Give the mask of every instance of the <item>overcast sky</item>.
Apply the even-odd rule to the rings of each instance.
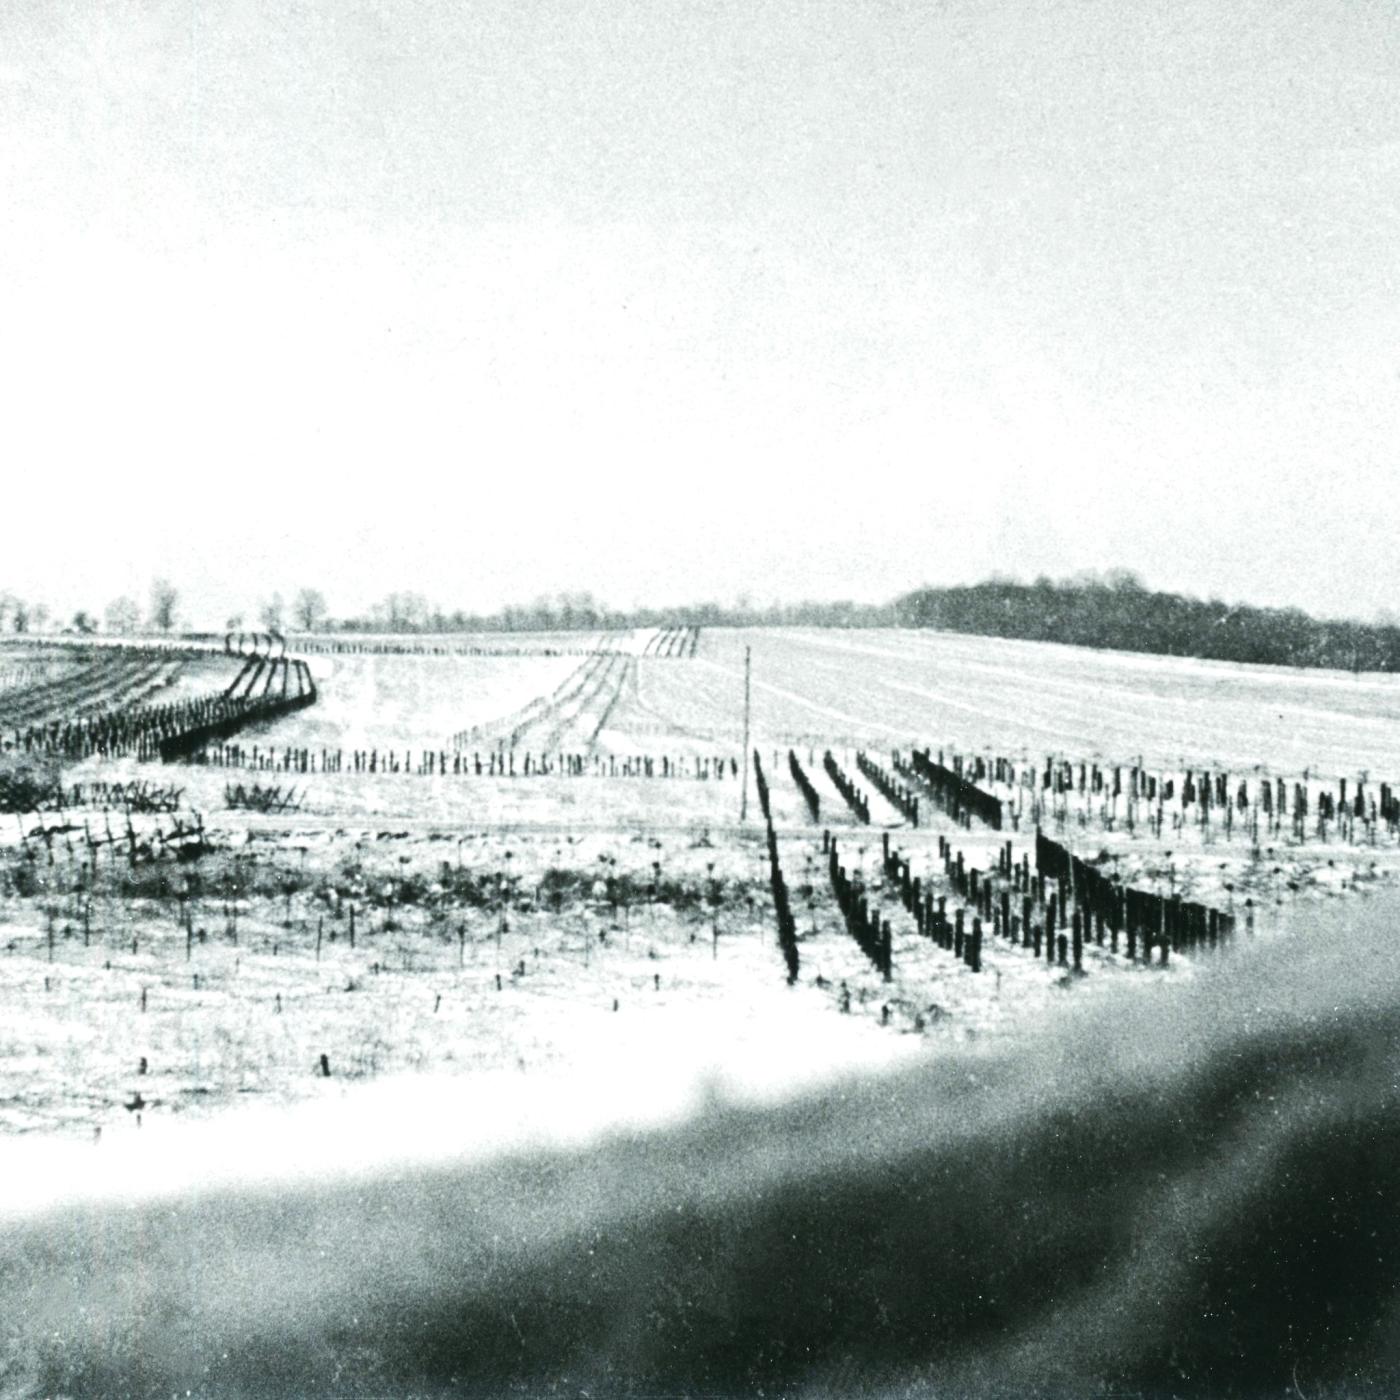
[[[172,576],[203,624],[311,582],[344,614],[397,587],[469,610],[581,588],[617,605],[737,596],[884,599],[916,584],[1126,566],[1158,587],[1363,616],[1400,604],[1400,12],[1387,0],[1082,0],[785,0],[227,0],[8,0],[0,14],[0,251],[4,542],[0,584],[70,611]]]

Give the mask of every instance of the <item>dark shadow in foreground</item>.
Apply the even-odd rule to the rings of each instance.
[[[771,1109],[713,1108],[681,1129],[615,1138],[587,1152],[518,1157],[481,1166],[394,1168],[371,1178],[69,1211],[3,1227],[0,1278],[7,1302],[0,1393],[105,1395],[796,1394],[1321,1396],[1400,1393],[1400,1112],[1400,961],[1393,909],[1379,901],[1335,914],[1295,940],[1212,967],[1185,987],[1138,986],[995,1055],[961,1056]]]

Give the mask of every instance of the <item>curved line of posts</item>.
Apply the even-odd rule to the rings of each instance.
[[[316,688],[304,663],[276,662],[274,666],[298,665],[299,692],[289,695],[285,692],[235,696],[223,693],[160,706],[140,706],[106,712],[68,723],[56,722],[21,736],[23,750],[51,753],[72,760],[100,754],[109,757],[134,753],[137,758],[169,760],[192,754],[212,742],[228,737],[251,723],[272,719],[316,702]]]

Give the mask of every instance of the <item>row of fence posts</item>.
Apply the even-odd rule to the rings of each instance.
[[[1124,823],[1130,832],[1141,819],[1137,807],[1146,805],[1146,824],[1160,838],[1167,817],[1166,807],[1177,800],[1178,778],[1150,773],[1136,765],[1129,766],[1126,787],[1121,765],[1110,770],[1088,762],[1079,762],[1077,783],[1073,761],[1047,758],[1044,773],[1025,772],[1025,779],[1038,779],[1040,791],[1052,792],[1051,815],[1060,826],[1069,818],[1067,798],[1077,792],[1084,798],[1099,796],[1105,801],[1100,820],[1111,831],[1118,818],[1118,799],[1124,798]],[[1173,830],[1184,828],[1190,808],[1196,810],[1195,822],[1208,832],[1215,812],[1228,838],[1233,835],[1237,811],[1244,828],[1257,840],[1262,815],[1267,834],[1280,835],[1285,817],[1290,817],[1289,785],[1283,778],[1259,780],[1258,797],[1251,803],[1248,780],[1242,778],[1232,793],[1229,774],[1187,771],[1180,778],[1180,812],[1172,815]],[[1307,783],[1292,783],[1291,828],[1296,839],[1304,839],[1310,804]],[[1339,814],[1331,795],[1324,791],[1318,796],[1319,835],[1326,837],[1326,823]],[[1032,801],[1032,818],[1039,824],[1044,816],[1043,803]],[[1355,816],[1365,821],[1366,806],[1363,799]],[[1080,825],[1086,825],[1087,813],[1080,812]],[[1342,811],[1350,812],[1343,800]],[[1343,796],[1347,781],[1341,783]]]
[[[612,653],[597,652],[589,654],[579,666],[570,671],[548,696],[535,696],[514,712],[463,730],[453,736],[453,744],[461,748],[485,735],[502,735],[500,747],[513,747],[527,729],[543,720],[550,714],[577,700],[581,702],[580,707],[601,690],[615,658]]]
[[[91,664],[79,666],[76,672],[69,670],[49,679],[4,695],[3,714],[6,728],[14,732],[18,744],[26,730],[42,731],[49,727],[35,721],[59,706],[70,712],[98,701],[106,711],[120,708],[131,693],[143,694],[156,687],[170,664],[169,659],[151,660],[133,670],[125,657],[105,655]]]
[[[559,683],[549,695],[536,697],[509,714],[462,730],[453,735],[453,744],[462,748],[486,736],[502,736],[505,746],[513,746],[530,727],[539,724],[550,715],[577,701],[580,712],[612,684],[611,692],[594,729],[594,738],[610,717],[620,698],[628,676],[634,673],[637,658],[633,654],[612,650],[602,650],[591,653]],[[680,638],[673,637],[661,643],[669,650],[644,650],[642,655],[654,658],[684,654]]]
[[[1169,951],[1215,950],[1235,935],[1235,915],[1195,902],[1119,884],[1039,830],[1036,835],[1036,869],[1055,878],[1061,889],[1067,890],[1096,930],[1095,942],[1103,943],[1105,924],[1111,932],[1111,946],[1116,952],[1120,930],[1126,934],[1129,957],[1140,939],[1147,959],[1154,944],[1161,949],[1161,960],[1166,963]]]
[[[1325,841],[1333,828],[1343,839],[1355,841],[1359,827],[1373,845],[1380,827],[1400,837],[1400,790],[1384,782],[1368,789],[1365,780],[1338,779],[1337,790],[1311,793],[1309,780],[1259,779],[1252,797],[1249,779],[1232,780],[1226,772],[1188,771],[1178,777],[1154,775],[1140,765],[1103,766],[1047,758],[1043,771],[1016,759],[938,754],[936,761],[929,750],[914,750],[907,759],[897,751],[892,756],[894,774],[907,785],[902,789],[865,753],[857,753],[858,769],[908,820],[919,789],[925,791],[957,824],[970,829],[975,818],[1000,831],[1008,817],[1018,831],[1024,811],[980,785],[984,780],[1010,786],[1015,793],[1049,791],[1053,799],[1048,807],[1033,795],[1029,814],[1038,827],[1046,819],[1063,826],[1070,813],[1063,800],[1077,791],[1081,796],[1100,795],[1112,803],[1102,814],[1106,830],[1114,828],[1119,798],[1126,800],[1126,829],[1134,830],[1139,802],[1148,805],[1147,822],[1160,837],[1166,820],[1166,804],[1179,800],[1182,814],[1173,818],[1174,828],[1184,827],[1188,811],[1206,832],[1217,822],[1232,837],[1238,813],[1246,831],[1257,840],[1261,822],[1269,835],[1281,835],[1287,820],[1296,839],[1306,839],[1310,817],[1316,817],[1315,834]],[[835,785],[864,822],[858,792],[832,760],[825,765]]]
[[[1002,804],[999,798],[977,786],[975,782],[963,776],[958,759],[952,769],[945,766],[941,750],[937,761],[932,760],[929,750],[914,750],[907,765],[897,752],[893,757],[895,769],[902,777],[919,781],[939,806],[959,825],[970,827],[972,818],[976,818],[995,830],[1002,830]]]
[[[309,654],[492,657],[546,657],[591,656],[601,654],[633,654],[622,650],[614,634],[607,634],[591,646],[489,645],[468,645],[441,640],[393,640],[385,638],[327,637],[310,637],[298,635],[295,639],[298,651]],[[682,626],[667,629],[646,644],[642,655],[664,659],[687,659],[695,657],[701,630],[699,626]],[[553,629],[546,627],[538,630],[548,632]]]
[[[214,767],[303,774],[318,772],[387,775],[509,777],[513,776],[691,778],[702,781],[739,777],[739,758],[726,755],[697,755],[690,759],[672,755],[626,755],[568,752],[540,753],[507,749],[487,751],[435,750],[413,750],[336,749],[283,746],[245,746],[231,744],[211,746],[190,757],[193,763]]]
[[[882,767],[861,750],[855,755],[858,769],[886,800],[914,827],[919,826],[919,799],[911,789],[893,780]]]
[[[863,824],[870,824],[869,802],[840,767],[830,750],[824,752],[823,765],[827,775],[857,819]]]
[[[936,894],[883,832],[882,863],[885,879],[914,919],[919,934],[960,958],[974,973],[982,970],[983,931],[1029,950],[1033,956],[1081,974],[1086,941],[1118,953],[1122,936],[1128,958],[1150,962],[1155,947],[1164,966],[1171,952],[1220,948],[1233,936],[1235,924],[1231,914],[1198,904],[1118,885],[1038,831],[1035,872],[1026,853],[1016,862],[1012,841],[999,847],[995,873],[972,868],[945,837],[939,836],[938,854],[946,882],[972,913],[971,926],[966,927],[964,907],[957,907],[949,920],[945,896]],[[890,968],[888,923],[869,910],[865,894],[838,863],[829,831],[822,837],[834,889],[850,930],[888,980]]]
[[[766,823],[771,827],[771,811],[769,787],[762,766],[758,752],[755,748],[752,757],[755,774],[755,784],[761,812]]]
[[[820,821],[820,798],[811,781],[793,749],[789,749],[789,766],[792,777],[803,797],[813,822]]]
[[[781,869],[776,834],[772,821],[769,788],[758,751],[754,750],[752,757],[755,775],[755,784],[766,828],[766,840],[770,866],[770,879],[777,921],[779,945],[787,968],[789,985],[797,981],[799,970],[796,924],[792,911],[789,894]]]
[[[854,881],[840,862],[837,843],[828,830],[823,832],[823,851],[827,858],[830,883],[848,931],[887,983],[892,980],[892,930],[888,920],[881,917],[878,910],[872,911],[863,887]]]
[[[1119,801],[1123,802],[1122,816],[1128,831],[1144,820],[1159,837],[1167,821],[1169,804],[1179,804],[1179,812],[1171,814],[1173,829],[1182,829],[1190,820],[1209,832],[1213,824],[1221,826],[1229,839],[1238,824],[1256,841],[1262,831],[1277,838],[1287,827],[1297,841],[1307,838],[1310,817],[1315,819],[1315,833],[1325,842],[1333,825],[1344,840],[1356,841],[1358,825],[1373,845],[1381,826],[1393,836],[1400,835],[1400,792],[1386,782],[1369,789],[1365,779],[1338,778],[1336,792],[1325,787],[1314,794],[1307,774],[1302,781],[1264,777],[1251,780],[1220,772],[1189,769],[1176,775],[1154,774],[1140,764],[1109,766],[1048,756],[1042,769],[1023,760],[977,755],[953,758],[954,774],[969,774],[974,785],[984,779],[1011,787],[1015,799],[1030,791],[1029,818],[1038,826],[1051,819],[1061,825],[1069,819],[1068,799],[1077,792],[1082,798],[1100,797],[1104,804],[1100,819],[1110,831],[1119,818]],[[1008,805],[1017,828],[1026,808],[1014,800]],[[1087,812],[1079,812],[1080,825],[1087,824]],[[1036,794],[1050,793],[1048,805]]]
[[[635,679],[637,661],[635,657],[623,657],[621,671],[604,707],[600,712],[587,737],[587,742],[591,745],[596,742],[600,733],[608,724],[616,708],[622,697],[629,678]]]
[[[939,836],[938,854],[943,867],[943,878],[967,907],[956,907],[951,924],[946,913],[946,896],[935,896],[921,878],[913,876],[909,861],[889,846],[886,833],[885,869],[906,907],[914,914],[919,933],[952,952],[975,972],[981,971],[984,931],[1030,950],[1037,959],[1043,951],[1046,962],[1082,972],[1083,930],[1078,910],[1067,920],[1066,906],[1052,893],[1046,900],[1043,877],[1039,889],[1043,919],[1036,922],[1035,880],[1030,873],[1026,856],[1016,864],[1010,840],[999,849],[996,876],[967,865],[963,852],[955,850],[945,837]],[[1020,913],[1012,911],[1014,892],[1022,893]],[[971,928],[964,929],[966,909],[972,910]],[[1068,922],[1071,932],[1057,934]]]
[[[210,695],[159,706],[142,706],[29,729],[15,737],[15,747],[26,752],[43,752],[74,760],[96,755],[111,757],[132,753],[142,760],[180,756],[252,723],[268,721],[315,702],[315,689],[291,697],[267,696],[233,698],[225,694]]]
[[[995,781],[1024,789],[1028,784],[1057,798],[1101,796],[1112,803],[1103,816],[1109,830],[1117,819],[1117,799],[1125,799],[1125,820],[1130,831],[1136,825],[1138,803],[1148,806],[1147,822],[1160,837],[1166,819],[1166,805],[1179,802],[1180,813],[1173,818],[1174,828],[1185,826],[1188,811],[1195,810],[1195,823],[1208,830],[1215,821],[1231,836],[1237,819],[1256,840],[1262,824],[1267,835],[1282,835],[1286,820],[1295,839],[1306,839],[1309,817],[1316,816],[1316,834],[1324,840],[1334,822],[1345,839],[1354,841],[1358,822],[1373,843],[1378,826],[1400,835],[1400,796],[1389,783],[1381,783],[1369,794],[1364,778],[1351,785],[1346,778],[1338,778],[1336,793],[1325,787],[1312,796],[1309,779],[1288,781],[1281,777],[1255,779],[1256,791],[1251,796],[1249,780],[1221,772],[1188,770],[1178,776],[1160,776],[1134,764],[1110,768],[1091,763],[1047,758],[1041,772],[1005,759],[971,759],[976,774],[995,774]],[[1067,807],[1053,807],[1049,815],[1061,823],[1068,817]],[[1045,814],[1042,803],[1032,802],[1032,817],[1039,823]]]
[[[295,640],[298,651],[307,654],[342,655],[442,656],[474,658],[569,657],[584,657],[598,654],[599,646],[472,646],[402,642],[391,642],[382,640],[309,638],[298,636]]]
[[[962,854],[940,837],[939,852],[947,879],[990,925],[992,932],[1041,955],[1043,945],[1045,960],[1082,971],[1083,948],[1088,941],[1117,953],[1123,938],[1127,957],[1150,962],[1155,947],[1164,966],[1171,952],[1220,947],[1234,932],[1233,914],[1119,885],[1038,831],[1034,874],[1025,854],[1017,864],[1010,841],[999,850],[995,876],[967,867]],[[1022,900],[1019,919],[1012,908],[1015,895]],[[1055,890],[1047,890],[1047,880],[1054,880]]]
[[[699,638],[699,628],[692,626],[678,626],[663,629],[647,642],[641,653],[644,657],[668,659],[689,659],[695,656]]]
[[[913,875],[910,863],[889,841],[889,832],[882,834],[882,862],[886,881],[895,888],[905,909],[914,917],[918,933],[945,950],[950,951],[974,973],[980,973],[982,966],[983,926],[981,917],[973,916],[970,929],[965,928],[965,911],[960,907],[955,909],[952,923],[947,918],[946,896],[935,897],[920,877]]]
[[[1067,902],[1057,892],[1047,894],[1044,878],[1032,876],[1027,855],[1017,863],[1010,840],[999,848],[995,875],[967,865],[963,854],[940,836],[938,854],[943,863],[945,878],[986,924],[993,935],[1030,951],[1037,960],[1043,955],[1046,962],[1082,973],[1083,929],[1077,910],[1071,917]],[[1013,910],[1013,894],[1021,899],[1019,914]],[[1035,916],[1038,907],[1043,913],[1038,921]]]

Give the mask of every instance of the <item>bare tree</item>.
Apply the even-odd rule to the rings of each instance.
[[[580,629],[597,627],[599,610],[591,593],[585,591],[577,593],[562,593],[558,595],[558,623],[564,630]]]
[[[140,614],[138,606],[134,600],[126,596],[122,596],[109,603],[104,611],[106,630],[116,634],[129,634],[137,630],[140,622]]]
[[[168,633],[174,628],[177,614],[179,595],[175,587],[165,578],[152,580],[149,609],[149,622],[159,631]]]
[[[382,604],[375,605],[372,615],[391,632],[421,631],[431,611],[426,601],[419,593],[395,593],[388,594]]]
[[[533,630],[540,630],[544,631],[553,630],[557,620],[551,599],[546,595],[540,595],[530,606],[530,614],[527,626]]]
[[[324,622],[328,612],[325,598],[319,590],[303,587],[297,594],[293,603],[292,613],[294,625],[302,631],[313,631]]]

